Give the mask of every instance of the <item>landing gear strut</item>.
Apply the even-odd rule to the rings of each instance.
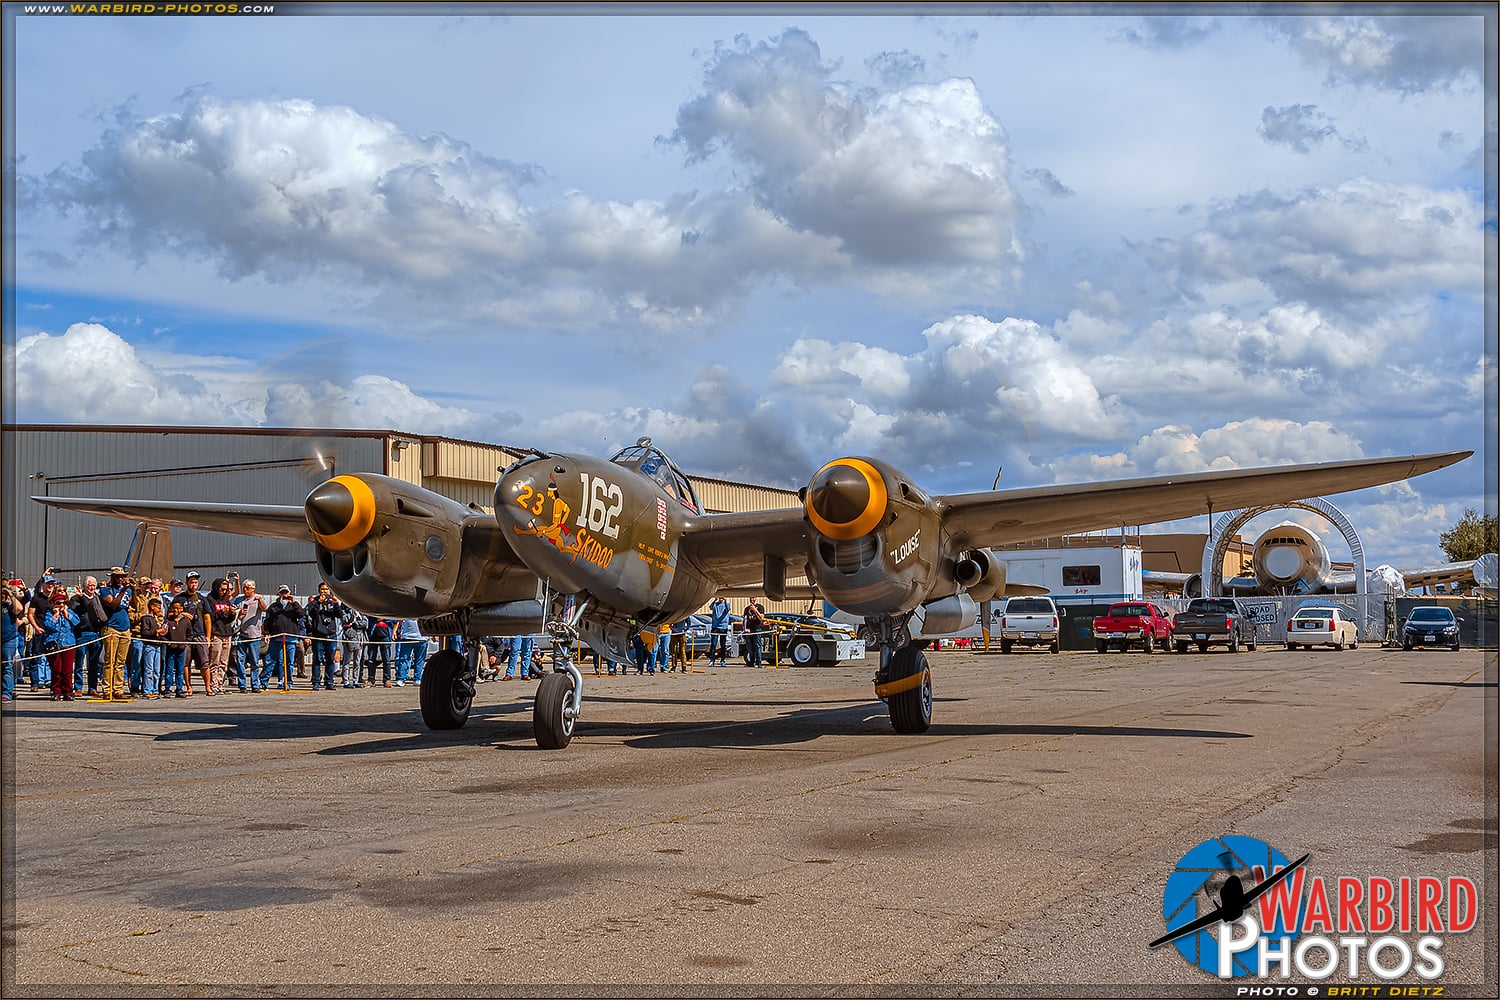
[[[932,707],[932,689],[930,672],[924,652],[911,643],[905,615],[898,620],[890,616],[883,616],[877,619],[866,619],[872,633],[879,636],[880,666],[875,678],[876,695],[887,703],[890,719],[896,733],[917,734],[927,731],[931,723]]]
[[[582,601],[568,611],[563,618],[545,622],[554,644],[553,673],[544,677],[539,685],[533,709],[533,725],[535,741],[540,749],[563,749],[571,741],[581,709],[583,678],[574,661],[574,654],[578,638],[578,626],[588,602]]]

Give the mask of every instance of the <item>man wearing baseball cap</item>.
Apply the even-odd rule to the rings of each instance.
[[[194,664],[198,666],[205,694],[212,697],[217,693],[211,683],[208,643],[212,636],[209,618],[210,602],[199,590],[200,574],[196,571],[190,571],[185,575],[186,589],[173,600],[183,606],[184,616],[192,620],[184,675],[187,694],[192,694],[191,677]]]
[[[99,590],[99,600],[107,618],[101,632],[104,649],[104,673],[102,683],[102,693],[105,698],[113,700],[131,700],[125,673],[125,668],[131,645],[130,626],[130,603],[133,595],[126,569],[118,566],[110,568],[108,585]]]
[[[306,610],[294,600],[289,585],[283,584],[278,587],[277,598],[267,609],[263,629],[266,640],[266,666],[262,676],[262,687],[267,686],[273,673],[280,677],[282,689],[291,687],[291,669],[295,662],[296,649],[305,633]]]

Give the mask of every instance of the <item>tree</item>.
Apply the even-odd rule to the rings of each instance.
[[[1440,534],[1440,544],[1450,561],[1475,559],[1484,554],[1497,551],[1497,537],[1500,533],[1497,529],[1497,517],[1493,515],[1480,516],[1474,508],[1468,508],[1453,528]]]

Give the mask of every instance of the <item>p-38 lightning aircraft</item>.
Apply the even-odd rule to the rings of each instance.
[[[583,678],[572,657],[579,639],[610,660],[627,661],[631,633],[677,621],[721,591],[761,590],[773,601],[786,597],[789,577],[802,574],[825,601],[864,619],[881,652],[873,683],[897,733],[921,733],[932,721],[932,681],[925,655],[911,640],[907,624],[920,609],[929,632],[951,619],[953,631],[974,620],[978,603],[1006,594],[1006,564],[995,545],[1347,491],[1393,482],[1453,465],[1471,451],[935,496],[925,492],[907,475],[876,457],[841,457],[819,468],[801,492],[801,507],[738,513],[706,513],[687,477],[646,437],[608,459],[561,453],[532,455],[503,470],[495,487],[493,516],[398,479],[367,473],[339,475],[315,487],[300,506],[33,497],[51,506],[172,526],[313,542],[320,574],[339,598],[369,614],[418,619],[427,635],[552,635],[560,654],[537,690],[533,714],[535,741],[545,749],[566,747],[582,711]],[[477,642],[468,658],[452,649],[435,652],[426,664],[419,697],[424,721],[432,729],[455,729],[465,724],[476,689]]]

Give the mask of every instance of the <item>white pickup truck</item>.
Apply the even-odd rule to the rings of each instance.
[[[1008,599],[1001,614],[1000,623],[1000,641],[1001,653],[1009,654],[1015,644],[1030,646],[1046,645],[1052,653],[1060,653],[1058,611],[1051,597],[1017,597]]]

